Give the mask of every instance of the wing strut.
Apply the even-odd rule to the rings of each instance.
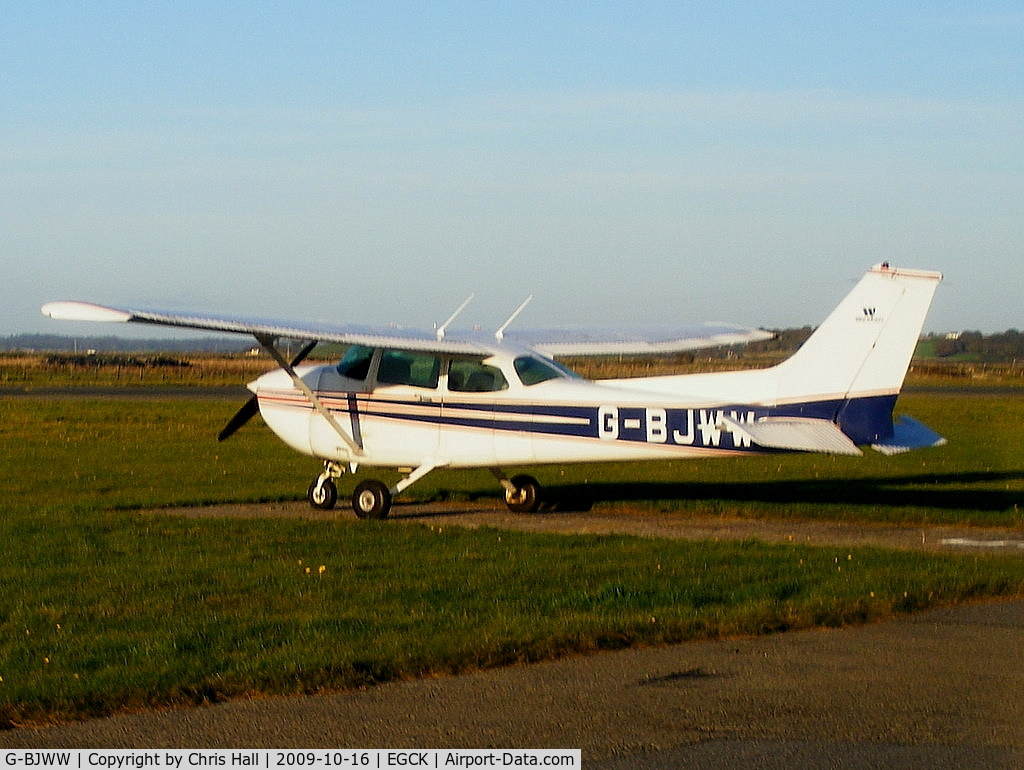
[[[313,406],[336,432],[354,455],[362,455],[362,447],[357,443],[346,433],[333,415],[305,382],[298,375],[293,367],[275,346],[276,337],[258,334],[254,335],[261,346],[281,367],[291,378],[296,387],[303,393]]]

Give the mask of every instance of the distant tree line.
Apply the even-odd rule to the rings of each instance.
[[[45,362],[51,366],[94,367],[94,368],[113,367],[117,368],[128,367],[148,368],[149,367],[186,368],[191,366],[191,362],[165,354],[157,353],[145,355],[122,353],[51,353],[46,356]]]
[[[924,341],[933,345],[933,355],[938,358],[989,363],[1004,363],[1024,360],[1024,333],[1014,329],[1003,332],[986,335],[978,331],[964,331],[956,334],[938,335],[929,335]]]
[[[1009,363],[1024,362],[1024,332],[1013,329],[1001,333],[985,334],[978,331],[966,331],[948,334],[929,334],[922,337],[916,355],[923,358],[979,363]],[[745,354],[787,354],[796,350],[814,332],[812,327],[776,330],[774,339],[750,344],[745,350]]]
[[[84,353],[91,351],[102,353],[183,353],[187,352],[218,353],[239,353],[250,349],[256,344],[251,338],[235,337],[208,337],[185,339],[139,339],[114,336],[88,336],[76,337],[42,334],[20,334],[0,338],[0,351],[49,352],[67,352]]]

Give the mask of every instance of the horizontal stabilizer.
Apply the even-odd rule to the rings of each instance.
[[[894,424],[894,435],[889,439],[883,442],[872,444],[872,448],[881,453],[889,456],[899,454],[916,449],[941,446],[947,443],[946,439],[922,423],[905,415],[901,415]]]
[[[839,427],[830,421],[810,418],[767,418],[752,422],[742,422],[723,416],[720,421],[733,433],[747,436],[754,443],[762,447],[769,448],[859,456],[863,453],[842,431]]]

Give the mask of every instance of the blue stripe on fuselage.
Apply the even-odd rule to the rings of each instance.
[[[896,394],[847,400],[839,399],[805,402],[768,408],[739,405],[705,408],[589,406],[529,404],[448,404],[452,408],[490,413],[478,419],[442,417],[443,423],[474,427],[492,427],[499,431],[525,432],[540,436],[548,435],[685,446],[764,451],[743,437],[721,427],[724,416],[742,424],[766,418],[798,417],[836,422],[855,444],[869,444],[885,438],[892,433],[892,411],[896,398]]]
[[[329,394],[332,411],[349,414],[355,419],[374,417],[458,427],[533,434],[538,437],[551,436],[747,451],[767,451],[724,426],[721,417],[727,417],[740,424],[772,417],[801,417],[836,422],[855,444],[864,445],[883,440],[892,435],[892,413],[897,394],[847,399],[812,401],[773,407],[734,405],[706,408],[646,406],[593,406],[517,403],[448,402],[427,405],[420,401],[375,399],[364,394]]]

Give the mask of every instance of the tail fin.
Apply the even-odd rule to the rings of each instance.
[[[893,268],[883,262],[871,268],[847,296],[795,354],[777,367],[778,401],[792,403],[811,398],[818,401],[834,399],[841,403],[834,420],[856,444],[883,444],[893,439],[892,409],[901,388],[936,288],[942,277],[941,273]]]
[[[938,273],[892,268],[884,263],[871,268],[855,287],[795,354],[778,367],[780,401],[811,396],[848,397],[899,393],[935,290],[942,276]]]

